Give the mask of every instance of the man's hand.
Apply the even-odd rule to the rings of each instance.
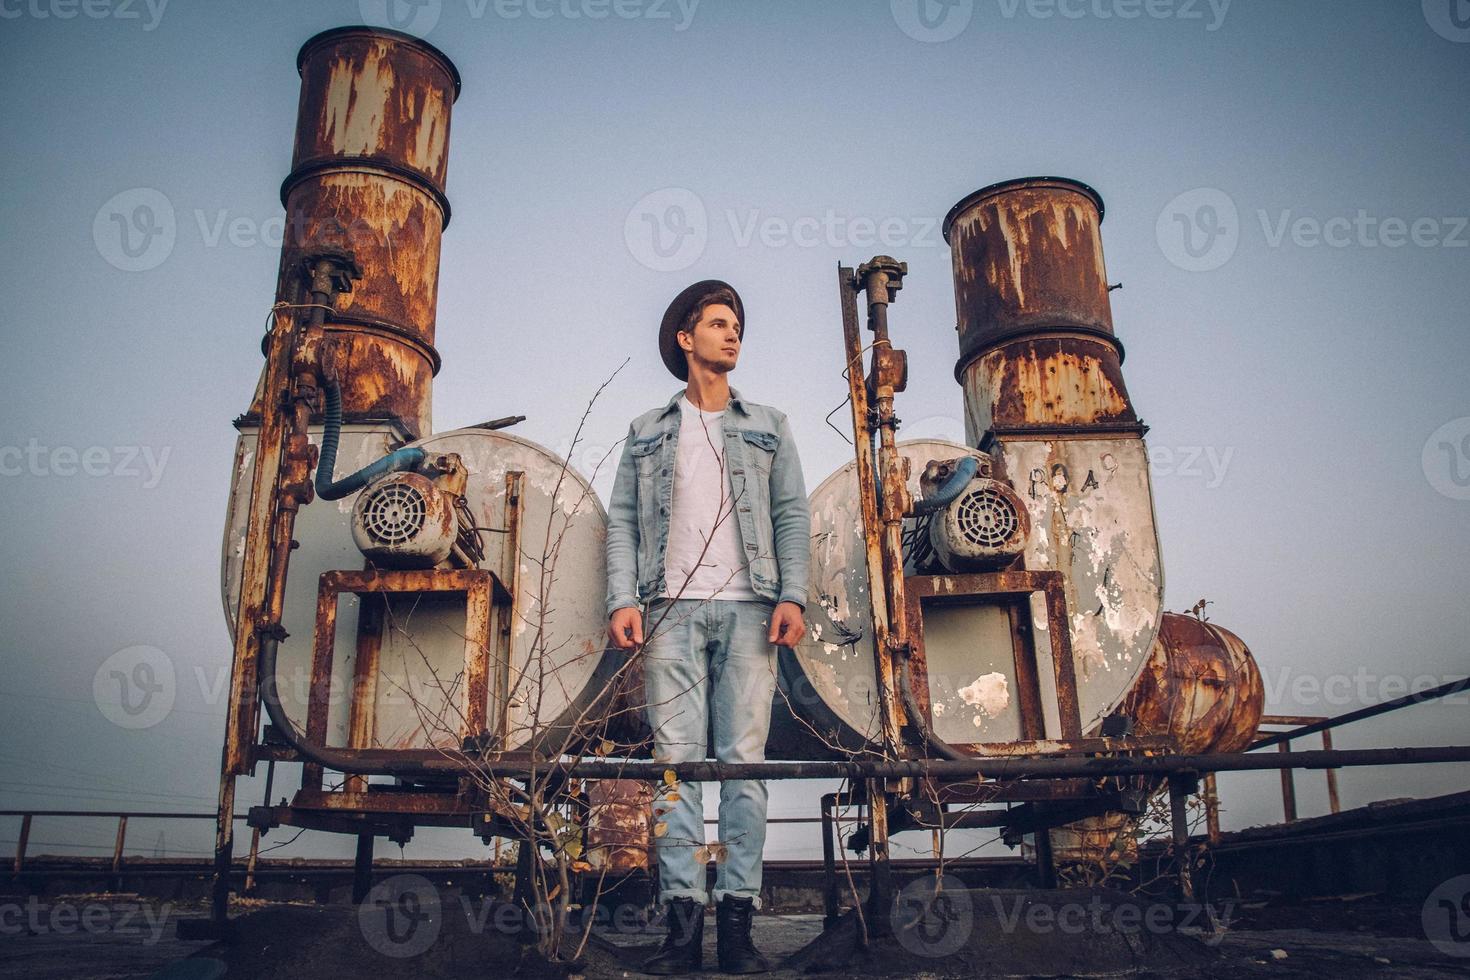
[[[802,608],[796,602],[780,602],[773,611],[768,638],[768,642],[790,647],[794,647],[805,633]]]
[[[632,650],[642,646],[644,642],[641,611],[636,607],[625,607],[615,611],[610,618],[607,632],[612,644],[617,648],[623,650]]]

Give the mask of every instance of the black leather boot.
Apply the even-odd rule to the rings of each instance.
[[[752,920],[754,911],[754,900],[727,894],[718,902],[716,919],[719,967],[722,972],[732,974],[747,974],[771,971],[771,964],[753,945],[751,937]]]
[[[668,934],[659,950],[642,964],[641,971],[653,975],[669,975],[686,974],[700,970],[702,965],[702,948],[704,925],[704,906],[692,898],[675,898],[668,902],[666,910]]]

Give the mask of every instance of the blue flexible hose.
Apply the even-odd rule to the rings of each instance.
[[[960,459],[953,474],[937,492],[916,502],[913,509],[913,516],[921,516],[932,513],[954,501],[973,479],[978,470],[979,460],[973,456],[965,456]]]
[[[361,489],[373,480],[389,473],[412,469],[424,460],[426,453],[422,448],[412,447],[397,450],[339,481],[332,480],[340,437],[342,414],[340,386],[333,380],[324,380],[325,398],[324,429],[314,484],[317,496],[326,500],[341,499]]]

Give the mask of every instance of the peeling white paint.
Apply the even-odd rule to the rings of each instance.
[[[987,716],[994,717],[1000,714],[1011,701],[1006,676],[998,672],[992,672],[978,677],[969,685],[961,689],[957,692],[967,705],[978,708]]]

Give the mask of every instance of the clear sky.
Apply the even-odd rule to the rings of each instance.
[[[1470,23],[1459,0],[884,0],[809,2],[522,0],[263,2],[0,0],[0,216],[3,220],[0,437],[6,560],[0,570],[0,807],[210,809],[216,788],[230,645],[219,600],[219,551],[237,414],[246,408],[260,368],[259,340],[277,274],[280,182],[289,169],[297,97],[296,50],[317,30],[389,17],[445,50],[465,78],[453,118],[437,341],[445,363],[433,393],[437,430],[522,413],[521,435],[564,450],[588,396],[628,355],[572,461],[583,468],[624,433],[628,419],[676,390],[655,353],[656,320],[675,291],[700,277],[726,277],[742,291],[750,330],[735,385],[790,414],[810,489],[845,462],[849,448],[822,420],[844,397],[833,267],[886,251],[910,263],[891,329],[911,360],[902,434],[962,437],[949,257],[937,224],[952,204],[982,184],[1048,173],[1089,182],[1108,205],[1102,232],[1127,385],[1148,432],[1169,609],[1210,598],[1209,614],[1246,640],[1264,669],[1270,713],[1335,714],[1470,672],[1470,228]],[[151,728],[124,729],[106,719],[94,698],[94,678],[109,656],[139,645],[163,651],[177,687],[173,708]],[[1467,697],[1340,729],[1340,747],[1466,743]],[[1468,766],[1343,771],[1343,804],[1464,790]],[[1277,776],[1222,777],[1227,829],[1280,817]],[[129,838],[142,851],[204,852],[209,827],[137,823]],[[73,840],[103,853],[114,829],[103,821],[39,822],[32,844]],[[126,250],[110,217],[150,204],[155,235]],[[465,834],[421,836],[411,855],[474,856],[480,846]],[[815,816],[812,792],[787,786],[772,793],[771,816]],[[768,857],[815,856],[815,833],[777,828]],[[1302,813],[1326,811],[1321,774],[1298,775]],[[279,853],[350,853],[350,843],[309,835]],[[260,781],[243,781],[241,807],[260,801]],[[14,841],[18,818],[0,818],[0,841]]]

